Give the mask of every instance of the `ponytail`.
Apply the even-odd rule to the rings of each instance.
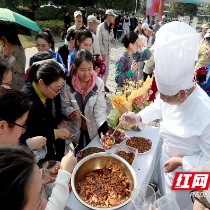
[[[30,82],[35,81],[33,82],[38,83],[41,78],[43,80],[45,85],[49,85],[54,82],[55,82],[61,78],[65,79],[65,74],[62,67],[61,68],[60,64],[53,60],[49,60],[41,64],[34,64],[29,71],[28,79]]]
[[[79,50],[79,47],[77,41],[80,43],[82,43],[84,41],[86,40],[84,39],[91,38],[93,43],[93,37],[91,32],[87,29],[82,27],[81,29],[77,31],[75,38],[75,50]]]
[[[128,48],[130,43],[134,44],[138,38],[138,35],[134,32],[132,31],[128,34],[130,35],[125,35],[122,40],[121,42],[124,44],[125,48]]]
[[[50,45],[51,43],[51,48],[54,53],[55,49],[55,45],[53,37],[51,31],[48,29],[43,29],[43,31],[38,33],[36,37],[36,40],[39,38],[46,40]]]

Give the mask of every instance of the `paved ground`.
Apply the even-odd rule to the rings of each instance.
[[[110,90],[110,92],[106,94],[107,108],[107,115],[112,110],[112,106],[110,102],[109,97],[110,96],[114,93],[115,93],[116,86],[117,86],[115,82],[115,65],[116,61],[119,57],[122,52],[123,52],[124,48],[124,47],[120,41],[119,41],[115,44],[117,45],[112,45],[111,56],[110,63],[110,67],[109,74],[107,82],[107,86]],[[26,70],[29,66],[29,60],[32,56],[38,52],[36,47],[31,47],[33,48],[28,48],[24,51],[26,51]],[[62,45],[62,42],[54,44],[57,52],[58,46]],[[159,125],[155,122],[151,122],[151,125],[156,126],[158,126]]]

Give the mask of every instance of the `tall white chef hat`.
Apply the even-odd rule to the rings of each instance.
[[[171,96],[177,94],[181,90],[185,90],[191,88],[193,85],[193,75],[195,63],[198,57],[199,39],[199,34],[195,30],[195,29],[185,23],[175,21],[170,23],[166,24],[160,28],[156,36],[154,51],[155,69],[155,75],[158,89],[162,94]]]

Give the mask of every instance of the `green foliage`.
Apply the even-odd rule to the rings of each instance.
[[[34,12],[33,12],[29,9],[28,8],[24,8],[18,7],[19,8],[15,8],[13,11],[18,13],[32,20],[35,20],[35,17]]]
[[[74,22],[74,12],[80,10],[78,6],[68,4],[67,3],[65,7],[66,11],[70,12],[69,13],[71,22]]]
[[[207,15],[210,15],[210,5],[208,5],[208,9],[207,7],[205,14]]]
[[[185,15],[196,16],[198,11],[198,6],[196,5],[198,4],[188,3],[172,2],[171,5],[170,9],[170,13],[175,14],[181,15],[181,16]]]
[[[117,10],[122,10],[126,12],[130,12],[135,10],[135,6],[136,2],[135,0],[96,0],[96,6],[99,8],[111,8]]]
[[[142,4],[141,5],[141,9],[144,11],[146,11],[146,8],[147,0],[143,0]]]
[[[92,15],[92,13],[98,13],[96,14],[102,13],[100,14],[105,13],[105,10],[100,9],[91,7],[87,7],[86,9],[85,7],[85,12],[89,13],[88,14],[88,15]]]
[[[21,4],[21,0],[0,0],[0,8],[4,8],[13,9],[17,6]]]
[[[57,17],[59,14],[59,9],[52,6],[46,6],[41,8],[36,12],[35,16],[35,20],[53,20],[57,19]]]
[[[55,20],[52,20],[48,21],[36,21],[36,22],[40,27],[42,29],[49,28],[54,36],[60,36],[62,32],[66,31],[65,30],[64,23],[63,21]]]

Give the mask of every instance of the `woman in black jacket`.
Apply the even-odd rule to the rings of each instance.
[[[61,160],[64,155],[65,147],[65,143],[64,139],[68,138],[70,134],[68,130],[64,128],[58,128],[59,123],[61,123],[64,118],[61,112],[60,98],[59,94],[64,85],[65,74],[63,70],[57,62],[53,60],[48,61],[40,65],[34,64],[31,68],[28,76],[29,82],[20,90],[28,96],[32,103],[32,107],[29,114],[26,124],[27,128],[26,132],[21,136],[21,142],[24,143],[29,138],[36,136],[42,136],[47,138],[47,149],[48,151],[46,157],[41,162],[52,159]]]
[[[74,51],[75,42],[75,38],[76,32],[74,29],[71,29],[68,33],[66,37],[67,41],[67,44],[65,44],[61,45],[58,49],[58,53],[59,53],[62,59],[64,64],[65,64],[66,67],[67,65],[68,55],[72,52]]]

